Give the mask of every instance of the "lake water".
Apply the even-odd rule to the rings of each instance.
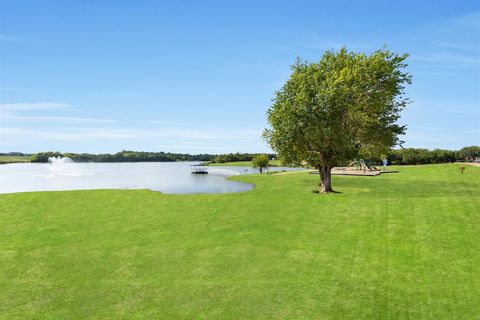
[[[226,180],[225,176],[258,173],[257,169],[245,167],[208,167],[212,174],[191,174],[191,165],[199,164],[195,162],[138,162],[136,163],[68,163],[59,165],[48,163],[33,163],[0,165],[0,193],[7,193],[35,191],[83,190],[88,189],[148,189],[169,194],[214,193],[225,193],[246,191],[254,187],[250,184]],[[269,171],[284,170],[296,170],[292,168],[270,167]]]

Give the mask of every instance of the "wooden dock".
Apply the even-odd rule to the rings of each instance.
[[[223,176],[227,177],[229,176],[240,175],[240,172],[233,170],[226,169],[222,168],[208,167],[204,166],[192,165],[191,168],[191,174],[210,174],[218,176]]]
[[[208,168],[204,166],[191,166],[191,174],[208,174]]]

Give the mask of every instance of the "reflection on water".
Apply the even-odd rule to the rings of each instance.
[[[213,193],[226,193],[250,190],[253,186],[249,184],[225,180],[224,176],[212,174],[200,175],[190,174],[190,166],[195,162],[149,162],[127,163],[69,163],[63,162],[60,170],[52,170],[52,163],[46,164],[33,163],[0,165],[0,193],[7,193],[33,191],[71,190],[96,189],[149,189],[170,194]],[[258,173],[257,169],[242,167],[214,167],[219,169],[223,168],[245,174]],[[271,170],[292,170],[285,168],[271,168]]]

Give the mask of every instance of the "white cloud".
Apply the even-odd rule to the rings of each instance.
[[[453,129],[448,127],[434,126],[420,126],[414,128],[408,129],[406,135],[401,139],[407,142],[403,145],[406,147],[419,147],[432,148],[433,145],[435,148],[456,149],[460,146],[471,145],[478,145],[480,142],[480,137],[478,134],[478,130],[464,129]]]
[[[148,120],[149,123],[159,125],[148,128],[144,127],[134,127],[132,122],[127,123],[131,127],[123,127],[119,128],[106,125],[116,123],[117,120],[96,118],[72,116],[68,114],[64,115],[65,111],[70,111],[74,108],[64,103],[45,102],[41,103],[18,103],[0,104],[0,124],[4,125],[0,129],[0,136],[4,143],[13,141],[33,144],[34,141],[95,141],[99,140],[108,141],[121,139],[148,140],[167,138],[185,142],[198,141],[219,141],[260,139],[261,130],[253,129],[215,129],[219,126],[197,127],[193,128],[187,124],[162,123],[162,121]],[[58,112],[64,113],[59,116]],[[86,127],[89,123],[92,126]],[[27,129],[26,124],[30,125]]]
[[[6,92],[11,91],[15,91],[24,90],[27,88],[13,87],[0,87],[0,91]]]
[[[32,43],[32,44],[37,43],[44,43],[44,41],[36,38],[22,37],[5,34],[0,34],[0,42],[15,43],[23,44],[27,44]]]
[[[33,140],[37,141],[40,140],[47,141],[56,140],[77,141],[81,140],[88,141],[119,139],[152,139],[165,137],[169,137],[192,140],[242,140],[259,139],[261,131],[255,129],[231,131],[226,130],[206,129],[191,130],[187,129],[155,129],[151,130],[135,129],[92,128],[64,128],[61,130],[48,130],[42,129],[36,130],[11,127],[0,127],[0,136],[5,140],[14,140],[18,141]]]
[[[0,41],[15,41],[16,39],[15,37],[3,34],[0,34]]]
[[[68,111],[74,109],[69,105],[64,103],[48,102],[41,102],[37,103],[6,103],[0,104],[0,123],[35,123],[33,122],[66,123],[72,124],[79,123],[112,123],[116,120],[95,118],[67,116],[49,115],[50,114],[45,115],[29,114],[30,113],[43,112],[41,113],[56,111]]]
[[[40,102],[36,103],[1,103],[0,106],[0,111],[24,111],[45,110],[53,110],[64,109],[69,107],[69,105],[64,103],[44,102]]]
[[[434,53],[429,53],[422,55],[412,55],[411,59],[424,62],[439,63],[450,63],[467,65],[472,66],[480,66],[480,59],[477,57],[470,57],[466,55],[461,54],[457,54],[450,52],[438,52]]]
[[[23,123],[30,122],[40,122],[71,123],[112,123],[117,121],[110,119],[92,118],[75,117],[57,116],[19,116],[13,113],[0,113],[0,123],[10,122],[19,122]]]
[[[41,129],[37,130],[9,127],[0,127],[0,136],[6,140],[14,140],[19,141],[32,140],[43,140],[47,141],[52,140],[85,140],[104,139],[127,138],[132,136],[128,134],[119,132],[112,132],[95,129],[87,130],[82,130],[58,131]]]
[[[434,46],[441,48],[457,50],[464,51],[470,51],[473,49],[478,49],[479,45],[478,44],[474,42],[464,43],[457,41],[456,42],[441,40],[436,40],[431,42]]]
[[[459,17],[453,20],[457,23],[457,24],[468,27],[480,28],[480,12],[477,12]]]
[[[337,50],[345,46],[348,50],[359,51],[370,51],[378,49],[379,45],[375,43],[364,41],[356,41],[344,39],[340,41],[336,40],[331,40],[317,34],[310,33],[305,35],[301,36],[299,41],[295,43],[283,44],[276,45],[275,48],[285,51],[301,53],[307,51],[307,52],[312,51],[316,52],[319,50],[323,51],[328,50]]]

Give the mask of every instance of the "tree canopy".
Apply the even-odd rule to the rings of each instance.
[[[336,52],[328,50],[317,63],[309,63],[298,59],[292,67],[292,73],[281,89],[276,92],[271,106],[267,112],[268,121],[272,128],[264,130],[264,137],[273,149],[286,164],[306,164],[319,169],[321,178],[321,192],[331,192],[331,168],[358,157],[370,157],[387,153],[390,148],[399,143],[398,136],[405,132],[405,127],[398,124],[399,114],[409,102],[404,95],[404,85],[411,83],[411,76],[405,71],[407,54],[401,55],[382,49],[368,55],[361,53],[350,52],[343,48]]]
[[[478,146],[469,146],[461,149],[458,152],[459,157],[465,159],[463,160],[472,161],[476,159],[476,158],[480,158],[480,147]]]

